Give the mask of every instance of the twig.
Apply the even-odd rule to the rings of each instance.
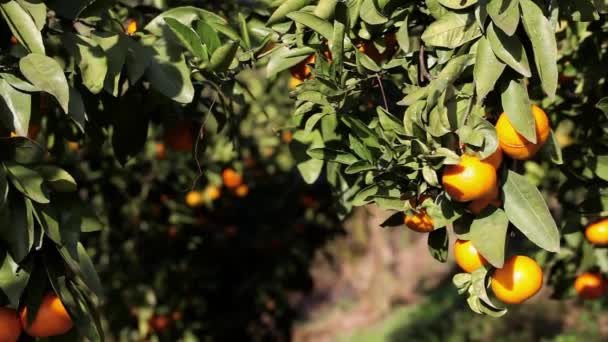
[[[377,74],[375,75],[380,89],[383,100],[385,111],[388,112],[388,104],[386,96],[382,82],[382,80],[379,74]]]
[[[420,81],[421,83],[425,81],[426,80],[430,81],[434,79],[434,76],[431,75],[428,70],[426,64],[425,52],[424,45],[420,45],[419,56],[419,67]]]
[[[207,121],[209,117],[216,102],[218,96],[221,96],[217,93],[212,102],[206,115],[204,120],[199,129],[199,133],[198,133],[194,148],[194,154],[197,167],[199,172],[197,177],[193,180],[192,185],[190,190],[194,190],[195,186],[198,181],[203,175],[202,167],[198,157],[198,152],[199,142],[203,140],[204,134],[204,130]]]

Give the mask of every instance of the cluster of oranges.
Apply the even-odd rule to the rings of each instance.
[[[223,184],[226,188],[234,193],[238,197],[246,197],[249,193],[249,186],[243,182],[243,176],[238,172],[230,168],[222,170],[222,178]],[[193,208],[202,206],[207,200],[214,201],[220,198],[221,194],[221,189],[218,187],[213,185],[209,185],[202,191],[193,190],[188,192],[185,197],[185,201],[187,205]]]
[[[468,209],[473,215],[478,215],[488,206],[500,207],[502,204],[497,173],[501,166],[504,158],[503,153],[516,160],[526,160],[532,158],[547,141],[550,131],[549,121],[545,112],[537,106],[532,106],[532,111],[535,119],[536,139],[535,143],[529,141],[517,132],[511,123],[506,113],[501,114],[496,125],[499,146],[493,154],[483,160],[473,155],[462,155],[458,164],[446,166],[442,176],[442,183],[443,187],[452,200],[459,202],[468,202]],[[495,270],[492,276],[492,290],[501,301],[511,304],[521,303],[536,294],[542,286],[542,269],[534,260],[526,256],[514,256],[507,260],[502,268]],[[466,272],[472,272],[488,263],[478,252],[471,241],[457,240],[454,246],[454,252],[457,264]],[[415,214],[406,215],[404,223],[412,230],[420,232],[431,232],[434,228],[432,220],[424,209],[417,209]],[[418,202],[423,202],[427,197],[421,196]],[[420,203],[409,202],[413,207]]]
[[[23,307],[18,316],[15,310],[7,308],[0,308],[0,341],[5,342],[16,342],[19,338],[23,330],[32,337],[49,337],[63,335],[72,329],[73,325],[72,320],[60,299],[53,293],[48,293],[43,298],[34,320],[28,324],[27,315],[27,307]]]
[[[590,300],[602,297],[608,291],[608,283],[601,273],[595,272],[585,272],[577,276],[574,284],[575,290],[581,298]],[[608,245],[608,218],[604,218],[590,224],[585,229],[585,237],[592,245],[603,247]]]

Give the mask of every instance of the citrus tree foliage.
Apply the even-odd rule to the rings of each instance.
[[[605,0],[432,0],[407,2],[392,0],[304,0],[264,1],[218,5],[176,7],[164,2],[63,1],[8,0],[0,3],[3,20],[1,89],[3,138],[0,147],[5,151],[0,170],[2,205],[4,259],[0,287],[9,306],[36,305],[47,288],[57,292],[73,317],[77,334],[93,340],[104,340],[97,307],[101,294],[99,281],[80,239],[81,234],[99,230],[101,226],[87,205],[89,194],[78,189],[73,177],[56,165],[70,165],[76,140],[95,156],[111,145],[111,158],[124,166],[142,154],[152,133],[160,126],[168,130],[186,117],[197,124],[193,129],[193,167],[216,171],[204,175],[202,183],[212,183],[226,163],[243,156],[238,146],[249,137],[241,133],[244,113],[254,106],[275,129],[294,131],[290,152],[303,181],[311,184],[324,179],[331,185],[339,215],[343,218],[354,207],[370,203],[397,211],[384,225],[401,225],[404,216],[425,210],[433,221],[433,230],[429,235],[429,251],[440,261],[445,262],[449,243],[447,229],[452,226],[458,238],[471,240],[490,264],[474,273],[457,275],[453,280],[475,312],[501,316],[506,310],[493,304],[487,292],[489,272],[518,251],[542,250],[553,253],[555,276],[571,277],[575,270],[560,265],[606,268],[604,252],[592,250],[576,233],[565,235],[565,247],[560,249],[560,232],[574,232],[593,217],[604,213],[602,188],[606,179],[606,150],[602,140],[608,107],[605,95]],[[537,138],[531,103],[538,103],[547,111],[554,131],[535,162],[507,161],[499,171],[503,207],[489,207],[476,217],[444,191],[440,179],[445,166],[457,164],[464,153],[485,159],[499,147],[494,123],[503,110],[518,133],[534,144]],[[268,114],[264,95],[252,80],[260,76],[282,87],[287,98],[286,70],[304,66],[306,80],[291,92],[296,107]],[[551,213],[539,185],[546,194],[556,194],[563,206],[563,213]],[[561,151],[560,135],[572,140],[566,150]],[[31,128],[43,126],[44,136],[38,137]],[[139,24],[136,30],[129,29],[132,20]],[[535,180],[535,173],[552,177]],[[579,263],[579,255],[591,255]]]

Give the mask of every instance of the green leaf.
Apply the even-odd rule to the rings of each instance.
[[[4,79],[0,79],[0,96],[2,99],[3,104],[0,104],[0,109],[4,107],[9,110],[0,110],[0,119],[4,125],[19,136],[27,136],[31,112],[31,95],[16,90],[7,83]]]
[[[486,8],[488,13],[492,20],[493,24],[500,28],[505,33],[509,36],[512,36],[515,32],[519,24],[520,16],[518,4],[519,4],[519,0],[490,0]]]
[[[453,49],[458,47],[481,36],[481,29],[476,25],[473,13],[468,13],[462,14],[450,12],[434,22],[426,28],[422,35],[422,40],[428,45]]]
[[[287,17],[315,31],[320,34],[324,37],[329,40],[333,40],[333,32],[334,30],[332,24],[321,18],[320,18],[313,14],[306,12],[293,12],[289,14],[288,13]]]
[[[12,163],[6,163],[9,178],[16,189],[32,200],[39,203],[49,203],[49,199],[45,191],[42,186],[43,182],[42,176],[37,172],[24,166]]]
[[[476,59],[474,69],[474,77],[478,102],[482,102],[489,92],[493,90],[496,83],[504,71],[506,65],[499,60],[495,55],[488,41],[485,37],[481,37],[477,46]]]
[[[441,263],[445,263],[448,259],[449,239],[446,228],[442,228],[431,231],[428,236],[428,245],[429,251],[432,257]]]
[[[191,103],[194,96],[194,88],[190,76],[190,71],[187,65],[183,54],[177,54],[168,46],[160,42],[154,43],[148,42],[155,45],[152,47],[147,47],[153,56],[150,65],[146,71],[145,74],[151,85],[155,90],[179,103]]]
[[[21,296],[30,278],[30,274],[28,269],[22,267],[17,263],[13,259],[9,253],[5,253],[2,264],[0,267],[0,288],[7,297],[12,308],[17,309],[19,305]]]
[[[202,21],[196,21],[196,31],[203,44],[205,44],[208,52],[212,54],[217,48],[221,46],[221,42],[218,34],[211,26],[206,23]]]
[[[375,147],[380,148],[381,146],[380,141],[378,135],[361,121],[353,116],[341,116],[341,120],[349,127],[358,138],[365,142],[365,144],[371,147]]]
[[[527,90],[523,80],[512,79],[502,91],[501,96],[502,106],[515,130],[525,138],[532,143],[536,143],[537,139],[536,134],[536,130],[535,119],[532,110],[532,105],[529,99]]]
[[[594,173],[600,178],[604,180],[608,181],[608,155],[599,155],[594,158],[592,165]]]
[[[409,16],[405,18],[396,34],[396,38],[398,42],[399,47],[402,51],[406,53],[410,52],[410,40],[408,22]]]
[[[403,122],[391,114],[382,107],[377,107],[376,109],[377,115],[378,113],[379,122],[383,129],[387,131],[393,131],[399,134],[404,134],[405,136],[405,131],[404,127]]]
[[[27,206],[28,199],[14,193],[10,198],[7,206],[0,208],[0,221],[2,225],[0,229],[0,239],[6,242],[12,258],[17,262],[21,262],[29,253],[34,244],[34,231],[31,201]]]
[[[205,54],[201,40],[198,34],[191,28],[183,24],[179,21],[170,17],[166,17],[168,18],[164,18],[165,22],[166,22],[185,48],[189,50],[196,58],[203,59]]]
[[[77,19],[82,12],[91,4],[95,3],[95,0],[72,0],[68,1],[60,0],[46,0],[47,3],[50,9],[56,11],[59,16],[72,20]],[[97,1],[98,3],[102,1]]]
[[[43,29],[46,23],[47,17],[47,8],[45,4],[40,0],[17,0],[20,6],[26,10],[30,15],[34,21],[39,31]]]
[[[212,71],[220,71],[220,72],[228,70],[238,50],[239,46],[239,42],[228,42],[215,50],[211,56],[208,68]]]
[[[97,94],[103,89],[106,76],[108,69],[108,62],[104,52],[97,42],[90,38],[78,35],[69,32],[62,35],[62,41],[65,47],[75,59],[81,72],[83,83],[93,94]]]
[[[507,179],[503,186],[504,198],[504,208],[510,222],[514,224],[529,240],[545,250],[552,252],[558,252],[560,245],[560,235],[556,223],[551,215],[542,195],[534,185],[530,184],[526,178],[512,171],[508,171]]]
[[[104,83],[104,89],[115,97],[119,96],[119,83],[121,74],[127,55],[130,50],[127,41],[122,34],[117,34],[101,32],[97,32],[92,37],[105,52],[107,59],[107,72]],[[149,64],[147,59],[143,59],[137,62],[143,65]]]
[[[487,38],[495,55],[503,62],[510,66],[514,70],[526,77],[531,77],[531,73],[526,52],[520,40],[515,36],[509,36],[501,30],[490,23],[487,32]]]
[[[550,98],[554,97],[558,86],[557,45],[553,26],[550,22],[544,15],[543,10],[534,2],[530,0],[521,0],[520,2],[524,27],[533,47],[535,64],[541,79],[543,89]]]
[[[324,147],[324,141],[318,129],[309,133],[300,130],[294,133],[293,138],[294,139],[290,145],[290,149],[294,157],[294,159],[299,161],[296,166],[302,177],[307,184],[313,184],[319,177],[323,168],[324,162],[325,161],[312,158],[307,154],[307,150],[311,149]]]
[[[7,73],[0,73],[0,77],[10,84],[12,87],[18,90],[26,92],[39,92],[40,90],[32,85],[32,84],[20,78],[15,75]]]
[[[203,9],[190,6],[179,7],[173,8],[162,13],[150,21],[143,29],[158,37],[162,36],[167,24],[165,20],[167,18],[172,18],[177,20],[184,25],[190,27],[193,22],[200,19],[210,25],[221,25],[219,26],[227,25],[227,21],[219,15]],[[226,31],[230,30],[228,27]],[[233,33],[238,36],[236,32]]]
[[[42,176],[49,185],[52,190],[60,192],[72,192],[77,190],[77,186],[76,182],[72,176],[66,171],[58,167],[51,165],[44,165],[37,168],[37,170]]]
[[[439,3],[448,8],[457,10],[466,8],[471,6],[477,3],[477,0],[438,0]]]
[[[363,21],[371,25],[378,25],[386,23],[388,20],[380,11],[376,5],[375,0],[363,0],[361,6],[359,13],[360,16]]]
[[[499,268],[503,267],[505,256],[505,248],[507,236],[507,231],[509,220],[503,210],[494,208],[488,208],[482,212],[483,213],[474,219],[470,227],[470,238],[473,245],[484,258],[494,267]]]
[[[16,1],[12,0],[0,2],[0,11],[12,33],[21,44],[30,52],[45,55],[45,50],[41,33],[33,19],[27,11]]]
[[[69,97],[69,87],[63,70],[55,60],[49,57],[36,53],[32,53],[20,59],[19,66],[20,70],[27,80],[36,87],[54,96],[64,111],[68,113]]]
[[[286,70],[294,66],[303,61],[312,54],[316,53],[315,52],[314,48],[306,47],[289,50],[287,47],[281,47],[272,52],[270,59],[266,67],[266,70],[268,77],[274,77],[278,73],[282,71]]]
[[[599,101],[598,102],[595,107],[601,110],[608,119],[608,97],[604,97]]]
[[[556,137],[556,136],[552,129],[550,132],[550,136],[547,142],[543,147],[543,151],[547,154],[552,162],[558,165],[563,165],[563,160],[561,147]]]
[[[87,119],[86,109],[84,103],[80,94],[74,87],[70,87],[70,94],[68,114],[80,130],[82,132],[84,132],[85,126],[85,122]]]
[[[315,148],[307,151],[307,154],[311,157],[315,159],[320,159],[322,160],[335,162],[343,164],[349,165],[359,160],[349,152],[335,150],[327,148]]]
[[[312,0],[286,0],[274,11],[266,23],[267,26],[270,26],[282,21],[286,18],[287,14],[297,11],[313,2]]]

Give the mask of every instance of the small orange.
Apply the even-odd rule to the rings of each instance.
[[[412,215],[406,215],[404,221],[405,225],[412,230],[417,232],[426,233],[433,231],[434,227],[432,219],[430,218],[425,209],[421,208],[417,212]],[[410,199],[410,205],[415,208],[416,205],[414,199]],[[423,196],[417,201],[421,204],[427,197]]]
[[[167,145],[174,150],[180,152],[190,152],[193,148],[195,139],[194,130],[194,123],[189,120],[180,120],[172,126],[167,128],[165,131],[164,139]]]
[[[16,37],[15,36],[11,36],[10,41],[11,45],[15,45],[18,44],[18,41]]]
[[[17,132],[12,131],[10,133],[10,138],[18,137],[19,136],[15,133]]]
[[[491,278],[491,288],[498,299],[507,304],[520,304],[532,297],[541,289],[543,280],[543,272],[539,265],[532,259],[526,256],[514,256],[504,263],[503,268],[495,270]]]
[[[16,342],[21,334],[22,330],[21,324],[18,316],[16,311],[12,309],[6,308],[0,308],[0,342]]]
[[[293,133],[290,131],[283,131],[281,135],[281,140],[285,143],[290,143],[293,139]]]
[[[149,323],[152,329],[156,332],[162,332],[166,330],[169,326],[171,322],[169,318],[165,315],[155,315],[150,319]]]
[[[68,149],[74,152],[76,152],[80,150],[80,144],[78,142],[72,141],[68,141],[67,144]]]
[[[537,143],[531,143],[517,132],[510,122],[506,113],[504,111],[500,116],[496,125],[496,129],[500,145],[503,151],[513,159],[524,160],[532,158],[541,148],[549,138],[550,130],[549,120],[546,114],[540,107],[533,105],[532,110],[535,121]]]
[[[302,81],[310,77],[312,70],[308,64],[314,64],[316,60],[315,54],[311,54],[311,55],[301,62],[292,67],[290,70],[292,77],[300,81]]]
[[[492,204],[495,207],[501,207],[502,203],[500,196],[500,192],[498,184],[487,197],[482,198],[474,200],[469,204],[468,208],[473,214],[478,215],[487,207]]]
[[[487,264],[486,260],[477,250],[473,245],[471,241],[457,240],[454,245],[454,253],[455,259],[460,268],[469,273],[473,272],[479,268]]]
[[[234,189],[241,185],[243,180],[242,181],[242,176],[236,171],[232,169],[228,168],[228,169],[223,170],[222,175],[223,182],[226,187],[232,189]]]
[[[585,230],[585,235],[588,241],[594,245],[603,246],[608,245],[608,218],[605,218],[588,225]]]
[[[245,184],[240,184],[235,190],[235,192],[236,196],[241,197],[245,197],[248,195],[249,191],[249,187]]]
[[[138,25],[137,20],[133,19],[129,19],[131,20],[128,20],[125,31],[127,34],[128,35],[132,35],[137,31]]]
[[[205,190],[205,196],[209,199],[213,201],[219,199],[221,195],[221,191],[219,187],[211,185],[209,185]]]
[[[192,190],[187,193],[185,199],[186,204],[190,207],[194,208],[199,206],[203,204],[203,197],[201,192]]]
[[[581,298],[591,300],[596,299],[604,295],[606,291],[607,287],[606,281],[604,279],[601,274],[595,273],[586,272],[581,274],[576,278],[574,286],[576,291]]]
[[[497,170],[499,169],[503,161],[503,152],[500,146],[498,146],[496,150],[493,154],[486,158],[482,160],[482,161],[491,165]]]
[[[496,186],[497,182],[496,171],[491,164],[481,162],[477,157],[462,155],[459,164],[446,166],[442,178],[442,185],[453,200],[461,202],[465,202],[486,197],[490,195]]]
[[[157,142],[156,144],[155,142],[155,151],[156,159],[161,160],[167,159],[166,158],[166,149],[165,144],[161,142]]]
[[[29,326],[27,319],[27,307],[23,307],[20,313],[21,323],[26,333],[33,337],[48,337],[61,335],[66,333],[72,329],[73,325],[72,319],[57,295],[53,293],[47,293],[44,297],[37,312],[36,316],[33,322]]]
[[[288,85],[290,90],[295,90],[297,87],[298,86],[303,83],[303,81],[297,78],[292,76],[293,77],[290,77],[289,83]]]

